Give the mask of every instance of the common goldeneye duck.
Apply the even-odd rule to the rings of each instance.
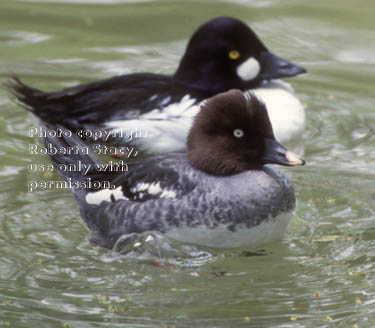
[[[237,19],[226,17],[220,17],[203,24],[192,36],[174,75],[170,76],[148,73],[137,73],[119,76],[96,82],[81,85],[54,92],[43,92],[27,86],[15,77],[8,83],[9,88],[24,107],[46,122],[61,124],[73,131],[86,132],[85,137],[102,139],[118,146],[134,146],[145,155],[186,150],[186,137],[202,101],[216,94],[234,88],[242,90],[254,89],[255,93],[259,95],[269,108],[271,121],[278,139],[284,142],[302,133],[304,125],[304,111],[300,103],[286,83],[270,84],[273,79],[293,76],[306,72],[306,70],[271,53],[248,26]]]
[[[88,227],[95,231],[92,242],[111,249],[120,238],[134,234],[157,231],[179,241],[213,247],[227,247],[254,246],[279,240],[285,230],[295,205],[295,198],[292,184],[286,175],[275,166],[266,164],[277,164],[291,166],[305,164],[303,159],[288,151],[276,141],[264,104],[250,93],[243,94],[240,90],[232,90],[213,97],[206,102],[196,117],[189,133],[187,144],[188,153],[171,153],[148,158],[131,166],[127,172],[108,173],[95,170],[100,163],[91,152],[85,155],[65,155],[58,152],[50,157],[55,167],[63,165],[74,165],[78,168],[78,162],[90,164],[90,170],[84,175],[76,171],[59,172],[65,180],[76,186],[87,186],[82,188],[73,188],[82,216]],[[72,137],[65,137],[52,137],[48,134],[44,141],[46,146],[59,148],[64,147],[88,148],[83,142],[72,133]],[[93,182],[110,181],[111,187],[99,190],[88,189],[88,178]]]

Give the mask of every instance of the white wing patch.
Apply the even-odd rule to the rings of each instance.
[[[305,124],[305,114],[303,106],[295,95],[290,85],[280,80],[272,80],[272,81],[258,88],[251,90],[254,94],[260,98],[266,105],[269,117],[277,140],[282,143],[287,142],[301,135],[304,130]]]
[[[163,106],[169,103],[171,99],[171,97],[169,96],[167,97],[163,100],[161,101],[160,106]]]
[[[161,188],[160,184],[159,182],[153,183],[148,183],[140,182],[134,187],[130,189],[130,192],[139,194],[139,199],[143,198],[147,195],[156,195],[160,196],[157,198],[174,198],[176,197],[176,193],[175,191]]]
[[[156,99],[157,97],[156,93],[155,95],[151,96],[148,100],[148,101],[152,101]]]
[[[159,183],[155,183],[150,185],[149,186],[147,190],[148,193],[152,195],[156,195],[162,192],[162,188],[161,190],[160,185]]]
[[[93,205],[98,205],[104,201],[108,201],[108,202],[120,200],[121,199],[127,200],[129,199],[122,194],[121,186],[114,189],[104,189],[99,191],[93,192],[89,192],[86,196],[86,202]]]
[[[124,135],[128,131],[144,131],[147,137],[134,138],[131,140],[124,140],[123,144],[129,143],[136,147],[138,151],[148,154],[158,154],[167,152],[182,151],[186,149],[186,138],[192,124],[193,119],[200,109],[200,104],[196,104],[196,99],[190,97],[190,95],[185,95],[180,102],[171,104],[161,109],[157,108],[142,115],[136,119],[124,120],[119,120],[106,123],[106,126],[111,129],[112,133],[119,135],[122,130]],[[170,101],[168,97],[161,102]]]

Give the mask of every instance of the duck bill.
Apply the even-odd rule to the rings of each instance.
[[[278,78],[295,76],[304,73],[306,73],[306,69],[302,67],[292,63],[273,54],[267,51],[263,51],[260,56],[261,66],[263,69],[260,74],[260,77],[264,80],[274,79]]]
[[[274,139],[265,138],[265,152],[263,158],[263,164],[277,164],[285,166],[291,166],[304,165],[305,163],[304,159],[297,155],[289,151]]]

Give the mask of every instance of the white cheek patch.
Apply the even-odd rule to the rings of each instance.
[[[255,58],[251,57],[237,67],[237,75],[244,81],[249,81],[253,79],[259,74],[260,70],[260,64]]]

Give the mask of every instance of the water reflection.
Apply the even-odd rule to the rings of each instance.
[[[372,51],[368,49],[346,49],[348,50],[343,50],[338,52],[336,55],[336,59],[345,63],[356,63],[374,65],[375,63],[374,51],[372,49]]]
[[[51,39],[52,37],[48,35],[41,34],[33,32],[21,31],[15,31],[1,32],[0,30],[0,46],[3,45],[15,45],[31,43],[37,43],[46,41]]]
[[[132,3],[151,2],[156,0],[18,0],[17,1],[21,2],[25,2],[46,3],[69,3],[73,4],[77,3],[86,4],[115,4],[128,3]]]

